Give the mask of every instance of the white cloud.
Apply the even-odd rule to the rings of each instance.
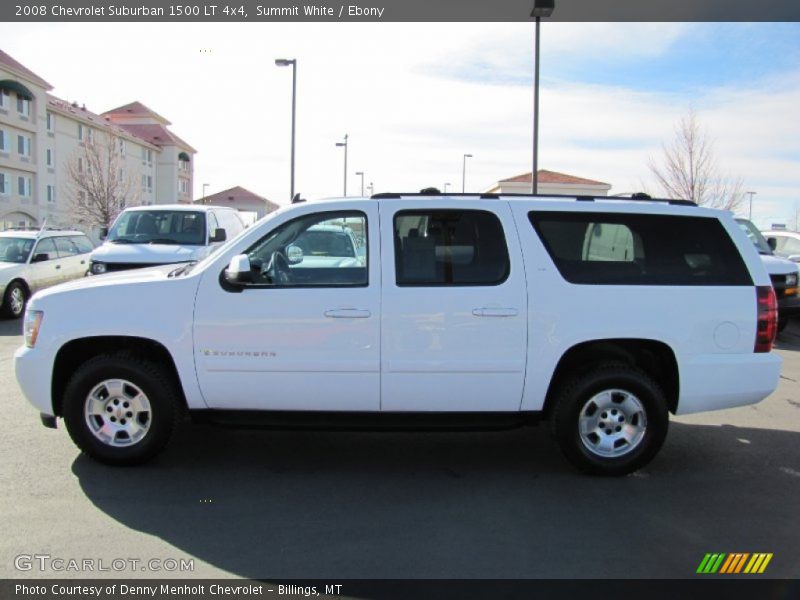
[[[291,86],[291,69],[274,67],[275,57],[298,58],[298,126],[297,189],[310,198],[342,193],[342,150],[333,144],[350,133],[349,193],[360,192],[355,171],[366,171],[366,182],[375,181],[377,191],[404,191],[449,182],[459,192],[463,152],[476,155],[468,162],[467,189],[484,189],[499,179],[530,170],[532,92],[527,86],[493,84],[455,79],[442,73],[482,60],[490,71],[519,76],[531,70],[531,24],[215,24],[21,24],[5,28],[2,48],[55,86],[54,94],[99,112],[138,99],[174,122],[172,129],[199,150],[195,166],[197,195],[207,182],[212,192],[239,184],[278,202],[288,201]],[[800,100],[800,72],[734,89],[709,89],[694,97],[669,93],[637,92],[619,86],[550,81],[541,91],[540,166],[613,183],[613,192],[635,191],[648,181],[647,157],[658,153],[662,142],[671,138],[675,123],[692,104],[716,141],[720,166],[740,176],[758,192],[753,213],[767,219],[794,212],[790,200],[800,187],[800,120],[795,117]],[[641,60],[662,54],[696,26],[683,24],[548,24],[542,51],[564,62],[603,52],[609,61]]]

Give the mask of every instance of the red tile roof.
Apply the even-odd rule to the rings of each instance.
[[[172,145],[178,146],[193,153],[197,152],[195,149],[179,137],[168,130],[166,126],[159,124],[130,124],[118,123],[115,125],[127,131],[131,134],[144,140],[156,146],[161,147]]]
[[[53,89],[53,86],[31,71],[2,50],[0,50],[0,63],[36,84],[48,90]]]
[[[611,185],[604,182],[588,179],[557,172],[546,170],[538,170],[538,183],[563,184],[605,185]],[[511,178],[500,180],[500,183],[531,183],[532,179],[532,173],[528,172]]]
[[[216,204],[223,205],[227,202],[244,199],[252,199],[264,202],[270,211],[277,209],[279,206],[265,198],[254,193],[240,186],[235,187],[207,196],[197,201],[206,204]]]
[[[165,118],[140,102],[136,101],[130,103],[105,112],[103,115],[113,118],[116,116],[129,116],[133,115],[138,116],[150,116],[166,125],[172,124]]]
[[[138,141],[146,141],[120,127],[104,117],[88,110],[84,106],[80,106],[76,103],[71,103],[47,93],[47,105],[58,112],[62,112],[78,120],[94,125],[99,128],[109,131],[113,134],[118,135]]]

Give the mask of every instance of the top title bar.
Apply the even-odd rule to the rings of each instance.
[[[552,14],[546,18],[551,21],[578,22],[716,22],[800,21],[800,1],[792,0],[699,0],[318,0],[309,2],[285,0],[212,0],[200,2],[193,0],[163,4],[161,0],[47,0],[38,2],[5,0],[0,5],[0,22],[81,22],[94,21],[117,22],[431,22],[531,22],[534,5],[555,5]]]

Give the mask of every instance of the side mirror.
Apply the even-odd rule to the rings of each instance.
[[[39,253],[34,255],[31,261],[31,263],[36,263],[41,262],[48,261],[50,258],[48,253]]]
[[[777,239],[774,237],[768,237],[767,239],[767,243],[770,248],[774,251],[776,250],[777,246]]]
[[[298,264],[302,262],[304,257],[302,248],[296,245],[289,245],[286,250],[286,256],[287,260],[290,265],[294,265]]]
[[[246,254],[241,254],[233,257],[224,273],[226,281],[234,285],[244,285],[253,282],[250,260]]]
[[[210,243],[220,242],[224,242],[227,238],[226,231],[224,228],[217,228],[214,232],[209,238]]]
[[[793,262],[800,262],[800,255],[790,255],[787,259]]]
[[[107,238],[108,234],[108,228],[106,227],[102,227],[99,232],[99,238],[100,240],[104,240]]]

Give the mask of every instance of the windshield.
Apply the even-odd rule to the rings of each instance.
[[[735,219],[741,228],[748,236],[758,250],[760,254],[772,255],[773,253],[766,240],[752,222],[746,219]]]
[[[13,263],[26,263],[30,252],[34,244],[34,240],[30,238],[22,238],[2,237],[0,240],[0,262]]]
[[[160,244],[193,245],[205,245],[206,224],[204,212],[184,211],[154,210],[139,210],[123,212],[115,222],[108,235],[107,241],[113,243]]]

